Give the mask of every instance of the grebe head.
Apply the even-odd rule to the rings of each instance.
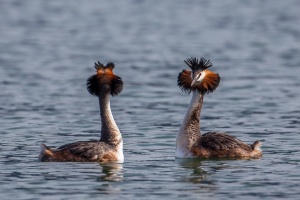
[[[220,76],[217,74],[207,69],[211,67],[212,67],[212,63],[208,60],[202,57],[200,60],[194,57],[192,57],[183,61],[190,67],[192,71],[186,69],[184,70],[180,73],[179,74],[177,82],[179,87],[184,91],[188,93],[195,90],[202,94],[207,94],[214,91],[218,86],[220,81]]]
[[[108,92],[113,96],[117,95],[122,91],[123,87],[123,82],[121,78],[113,73],[113,70],[115,66],[114,63],[110,62],[105,66],[101,63],[98,60],[98,63],[95,63],[96,74],[89,77],[86,84],[88,92],[93,95],[98,96],[102,93],[106,93]]]

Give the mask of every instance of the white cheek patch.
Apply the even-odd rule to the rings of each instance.
[[[202,72],[201,73],[201,74],[197,80],[197,82],[202,82],[206,74],[206,72],[204,71]]]

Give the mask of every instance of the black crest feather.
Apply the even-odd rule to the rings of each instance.
[[[101,93],[105,93],[109,92],[113,96],[118,95],[123,89],[123,82],[121,78],[113,73],[113,71],[112,71],[115,66],[113,62],[108,62],[105,67],[101,62],[100,64],[99,60],[95,65],[94,67],[97,71],[98,72],[94,75],[90,76],[87,80],[86,84],[88,92],[92,95],[99,96],[100,96]]]
[[[182,72],[180,72],[177,79],[177,83],[180,89],[185,92],[189,94],[192,90],[191,84],[192,82],[192,78],[191,76],[192,72],[188,70],[182,70]]]
[[[122,77],[116,76],[113,80],[112,78],[111,87],[111,95],[114,96],[120,94],[123,89],[123,82],[121,78]]]
[[[202,57],[201,57],[200,61],[199,59],[195,57],[190,57],[192,58],[189,58],[183,61],[194,71],[201,70],[209,69],[207,68],[209,68],[213,66],[210,60],[208,60]]]
[[[106,66],[108,68],[114,69],[115,66],[113,62],[108,62]]]
[[[91,76],[87,79],[87,83],[86,84],[88,92],[92,95],[99,96],[100,92],[99,88],[100,82],[98,78],[97,79],[97,75],[93,75]]]
[[[184,61],[192,70],[192,71],[186,69],[179,73],[177,81],[177,83],[181,90],[187,93],[189,93],[196,90],[197,91],[202,94],[206,94],[211,93],[217,88],[220,82],[221,78],[220,78],[219,74],[213,72],[209,70],[206,70],[207,68],[212,67],[212,63],[204,58],[198,59],[194,57],[191,57],[191,58]],[[204,77],[201,83],[195,84],[192,87],[193,77],[192,79],[194,73],[205,73]],[[195,72],[199,70],[201,70],[201,72]]]
[[[95,64],[94,68],[97,70],[101,68],[104,68],[104,65],[98,61],[98,63],[95,62]]]

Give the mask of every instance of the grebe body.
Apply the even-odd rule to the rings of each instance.
[[[234,159],[243,159],[258,158],[262,156],[262,152],[260,148],[261,144],[258,140],[250,145],[246,144],[237,138],[226,133],[218,132],[209,132],[201,135],[200,130],[200,115],[202,107],[204,95],[213,91],[218,87],[220,80],[220,76],[217,74],[207,69],[212,66],[210,61],[203,58],[199,60],[196,58],[190,58],[184,62],[193,70],[183,70],[178,77],[178,86],[184,91],[188,93],[192,92],[192,97],[186,114],[177,134],[176,141],[176,148],[175,157],[180,158],[196,158],[211,159],[215,158]]]
[[[41,146],[41,152],[38,160],[48,162],[54,161],[61,162],[117,162],[121,163],[124,162],[123,147],[123,142],[121,133],[113,117],[110,106],[110,95],[117,95],[123,90],[123,82],[121,78],[113,73],[113,68],[116,66],[112,63],[109,63],[105,66],[99,62],[94,64],[97,73],[88,78],[87,83],[87,89],[89,93],[98,97],[99,101],[101,124],[101,136],[99,141],[82,141],[66,144],[56,149],[52,149],[43,144]]]

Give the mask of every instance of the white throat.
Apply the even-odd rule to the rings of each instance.
[[[176,149],[175,156],[179,158],[185,158],[192,157],[190,151],[194,144],[199,140],[200,136],[200,114],[202,106],[203,101],[203,97],[198,91],[194,91],[188,108],[187,112],[179,129],[176,139]]]
[[[101,139],[104,143],[105,142],[116,145],[122,140],[122,136],[118,127],[115,121],[111,111],[110,104],[110,98],[109,94],[107,94],[100,97],[99,98],[100,111],[101,119]]]

